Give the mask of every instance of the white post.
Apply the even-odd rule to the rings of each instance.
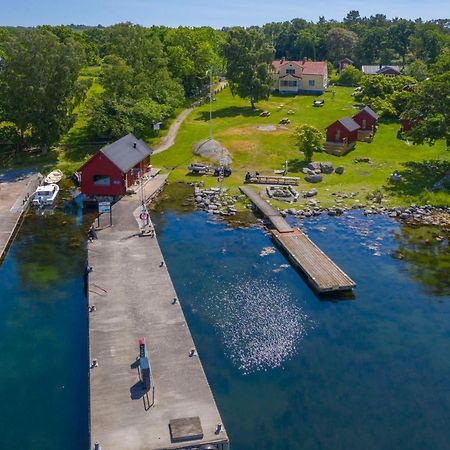
[[[210,126],[210,140],[212,140],[212,100],[212,94],[213,76],[213,72],[211,67],[210,69],[210,109],[210,120],[209,118]]]

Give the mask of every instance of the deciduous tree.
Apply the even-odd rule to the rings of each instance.
[[[307,124],[301,124],[296,130],[294,135],[298,146],[299,150],[303,152],[305,157],[305,162],[311,162],[314,152],[318,152],[322,151],[323,143],[323,135],[318,129],[311,125]]]
[[[246,98],[250,99],[252,109],[255,109],[255,103],[261,100],[268,99],[274,82],[273,78],[269,71],[269,65],[273,59],[274,55],[273,49],[262,32],[256,29],[233,28],[229,32],[223,48],[223,53],[226,59],[227,75],[232,93],[238,95],[242,98]]]

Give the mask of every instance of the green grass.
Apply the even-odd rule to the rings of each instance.
[[[243,181],[246,171],[273,174],[273,169],[281,169],[284,161],[289,160],[289,175],[301,177],[300,190],[310,189],[312,185],[303,181],[301,169],[304,165],[303,157],[296,147],[293,132],[296,126],[302,123],[311,124],[322,130],[337,119],[354,114],[352,88],[336,88],[335,98],[329,93],[324,93],[325,104],[324,108],[313,108],[312,103],[314,97],[308,96],[284,97],[272,96],[269,101],[258,103],[259,110],[268,110],[272,115],[268,118],[261,118],[258,111],[251,111],[247,101],[231,95],[229,89],[224,90],[213,104],[213,122],[214,138],[220,141],[230,152],[233,158],[233,175],[225,180],[225,186],[236,192],[238,187]],[[353,200],[347,200],[347,205],[365,204],[367,195],[380,188],[383,192],[386,206],[403,205],[413,202],[422,203],[428,201],[435,205],[449,205],[450,197],[447,193],[433,193],[425,191],[450,167],[450,155],[442,141],[433,146],[413,146],[397,138],[398,123],[381,123],[372,143],[357,142],[356,149],[344,156],[338,157],[322,152],[314,155],[315,161],[330,161],[336,166],[343,165],[346,173],[325,175],[323,182],[315,186],[319,191],[318,199],[323,207],[335,204],[332,192],[359,193]],[[192,160],[201,161],[192,154],[192,146],[198,141],[209,136],[209,105],[204,105],[192,112],[180,129],[175,145],[167,151],[152,157],[152,164],[171,172],[170,180],[189,182],[203,180],[206,186],[216,185],[217,181],[213,176],[188,176],[187,167]],[[279,129],[275,132],[259,131],[257,125],[277,124],[282,117],[289,117],[292,123],[285,129]],[[393,171],[404,174],[402,182],[394,185],[387,180]],[[373,164],[360,163],[355,165],[354,158],[369,157]],[[427,161],[438,161],[438,170],[428,170]],[[287,115],[288,109],[295,110],[295,115]],[[421,163],[412,167],[411,162]]]

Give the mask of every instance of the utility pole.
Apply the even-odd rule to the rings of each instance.
[[[210,95],[209,93],[210,99],[210,116],[209,120],[210,126],[210,135],[209,139],[212,140],[213,136],[212,129],[212,96],[213,78],[213,72],[212,68],[209,69],[210,75]]]

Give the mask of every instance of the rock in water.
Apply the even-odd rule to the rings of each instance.
[[[193,153],[204,158],[209,159],[217,163],[225,165],[230,165],[232,161],[229,151],[224,147],[217,141],[213,139],[207,139],[199,142],[193,146]]]

